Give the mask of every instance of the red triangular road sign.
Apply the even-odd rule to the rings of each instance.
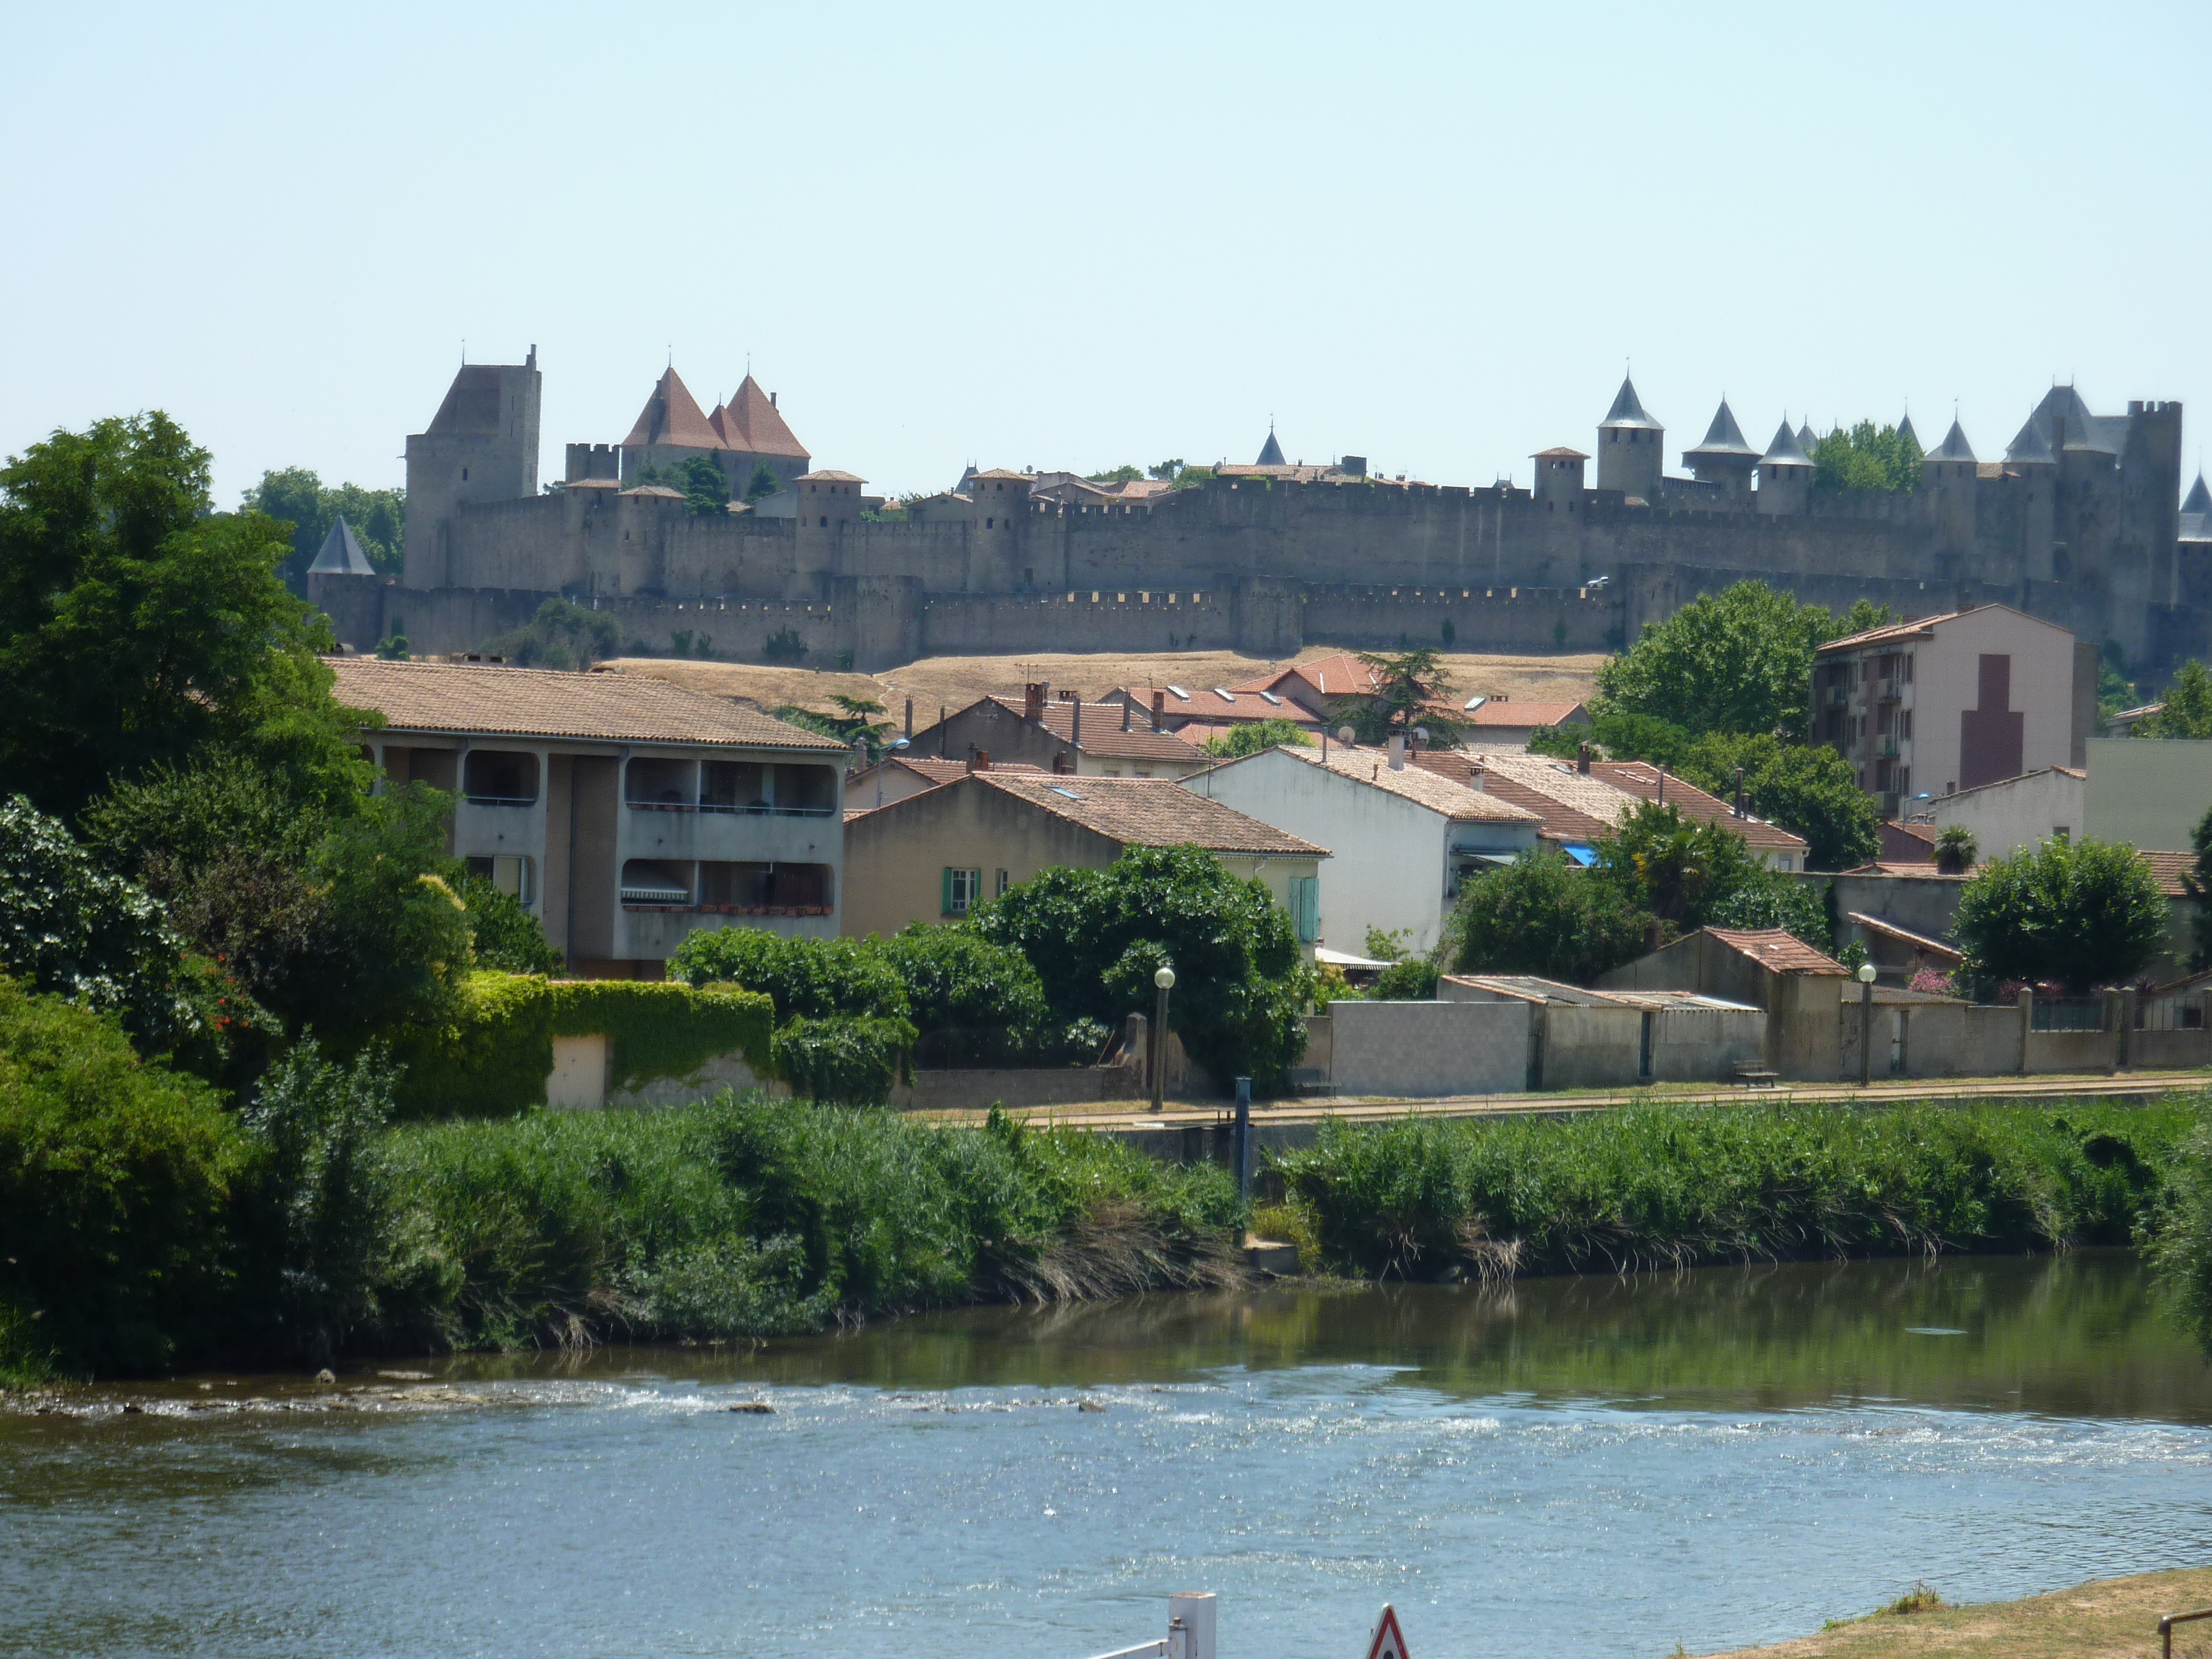
[[[1393,1607],[1385,1603],[1370,1642],[1366,1659],[1407,1659],[1405,1641]]]

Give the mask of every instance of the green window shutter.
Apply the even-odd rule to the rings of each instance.
[[[953,870],[950,867],[945,867],[941,873],[941,903],[940,915],[949,915],[952,913],[953,894]]]

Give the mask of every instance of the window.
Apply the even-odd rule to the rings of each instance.
[[[2070,825],[2053,825],[2052,838],[2063,843],[2070,840]]]
[[[1011,884],[1010,873],[1008,870],[1002,868],[996,871],[994,892],[995,896],[1003,896],[1009,890]]]
[[[1291,877],[1288,884],[1288,906],[1299,941],[1310,945],[1320,939],[1319,884],[1317,877]]]
[[[1794,855],[1781,854],[1775,857],[1773,867],[1778,871],[1786,872],[1794,870]]]
[[[523,855],[496,855],[489,857],[471,857],[467,861],[469,875],[489,880],[499,890],[514,896],[526,907],[534,902],[534,860]]]
[[[981,870],[946,867],[942,870],[942,915],[964,916],[981,896]]]

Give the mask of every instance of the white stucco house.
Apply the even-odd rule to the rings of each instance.
[[[1320,750],[1283,747],[1219,764],[1182,781],[1182,787],[1224,803],[1245,815],[1332,851],[1320,867],[1319,942],[1338,951],[1360,951],[1369,929],[1402,930],[1416,952],[1433,946],[1466,875],[1507,861],[1536,843],[1540,821],[1535,812],[1405,763],[1401,751],[1332,746],[1325,759]]]
[[[2087,833],[2087,774],[2081,768],[2051,766],[1996,782],[1977,786],[1927,802],[1918,816],[1938,831],[1961,825],[1974,836],[1979,860],[1985,861],[2033,848],[2045,841]]]

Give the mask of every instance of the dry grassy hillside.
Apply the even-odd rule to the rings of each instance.
[[[768,708],[789,704],[830,712],[834,695],[875,698],[898,718],[907,696],[914,698],[917,726],[933,721],[940,705],[957,709],[994,692],[1018,696],[1024,683],[1037,679],[1093,697],[1123,684],[1230,685],[1259,677],[1272,667],[1339,653],[1339,648],[1316,646],[1279,662],[1225,652],[933,657],[873,675],[659,658],[621,658],[606,665],[720,696],[744,697]],[[1569,701],[1591,696],[1601,654],[1533,657],[1457,653],[1443,659],[1461,696],[1505,696],[1517,701]]]

